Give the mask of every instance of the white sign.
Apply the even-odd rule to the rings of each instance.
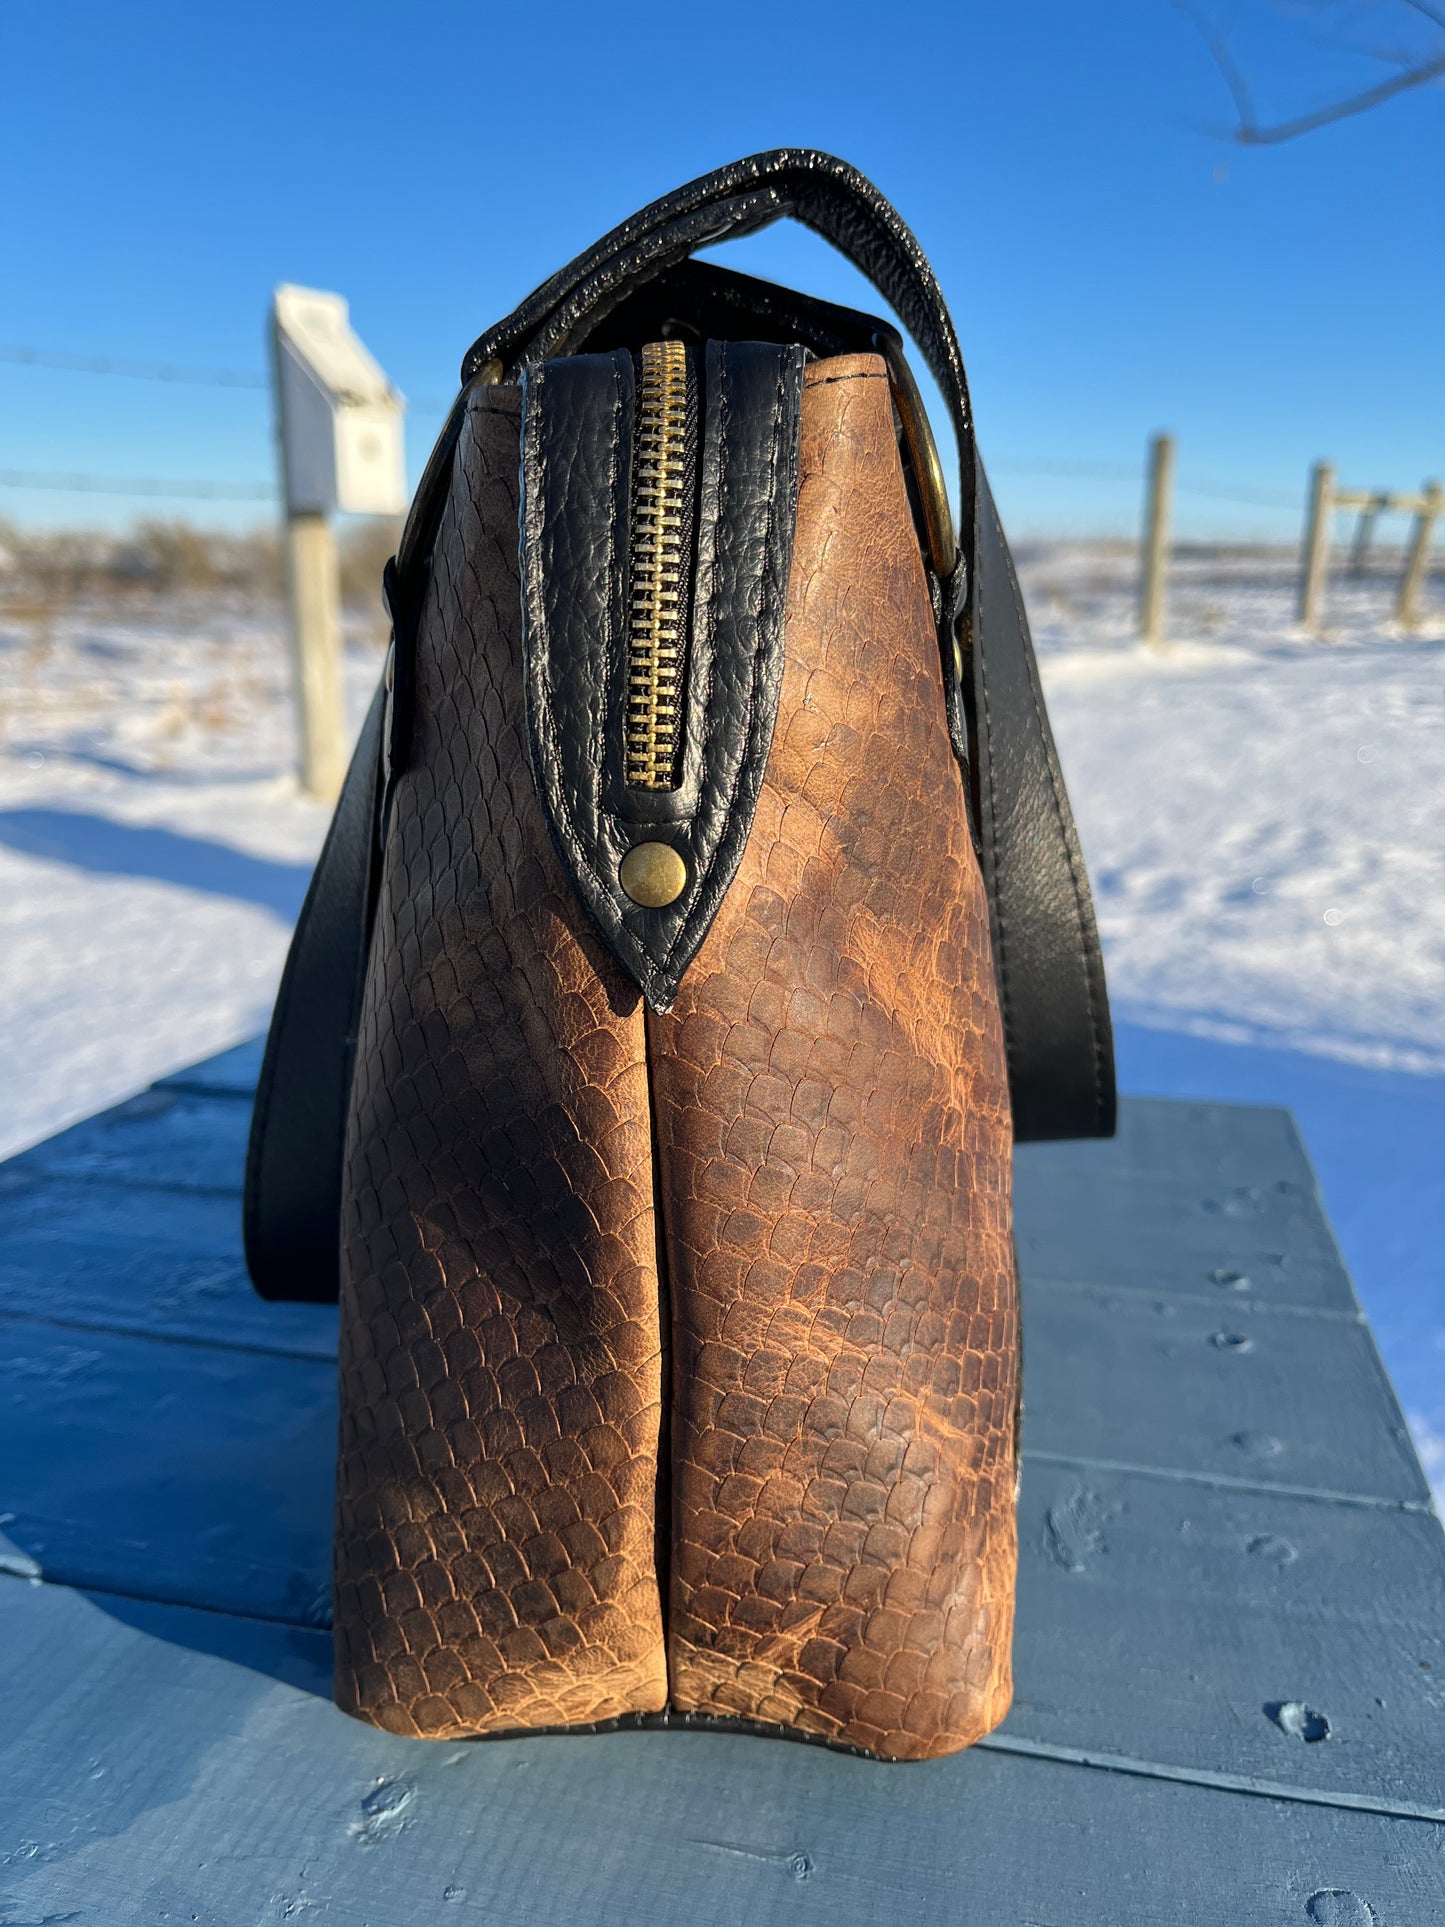
[[[407,506],[403,427],[404,400],[350,327],[348,303],[339,295],[285,284],[275,291],[273,314],[275,376],[284,487],[288,514],[343,512],[382,515],[401,514]]]

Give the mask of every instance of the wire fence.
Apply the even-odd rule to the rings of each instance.
[[[262,371],[135,360],[107,355],[74,353],[5,343],[0,346],[0,363],[78,374],[190,386],[261,392],[270,389],[270,377]],[[144,498],[208,501],[265,502],[279,498],[275,485],[261,481],[232,483],[155,477],[131,477],[0,468],[0,487]],[[991,460],[990,468],[997,473],[1142,485],[1146,470],[1141,462],[1019,458]],[[1228,505],[1303,513],[1304,492],[1243,488],[1224,480],[1184,478],[1174,484],[1179,493]],[[427,396],[407,398],[413,415],[439,416],[450,410],[450,399]]]
[[[14,345],[0,345],[0,362],[74,373],[115,376],[132,379],[215,387],[262,390],[269,387],[268,377],[259,371],[219,369],[137,361],[107,356],[75,354]]]
[[[1216,478],[1173,474],[1173,438],[1157,436],[1151,446],[1151,465],[1163,441],[1169,444],[1169,482],[1161,494],[1154,467],[1134,461],[1002,456],[990,465],[999,474],[1056,478],[1141,488],[1147,483],[1147,525],[1144,537],[1143,633],[1156,641],[1163,632],[1167,559],[1171,545],[1168,498],[1171,493],[1226,506],[1308,517],[1311,528],[1321,524],[1317,512],[1311,520],[1305,492],[1245,486]],[[276,503],[281,492],[274,482],[115,475],[0,467],[0,488],[180,502]],[[0,363],[77,375],[264,394],[272,387],[266,371],[155,361],[49,349],[32,345],[0,344]],[[1397,613],[1402,622],[1412,620],[1415,600],[1428,571],[1432,529],[1441,497],[1427,485],[1412,541],[1408,544]],[[1314,627],[1322,592],[1329,540],[1327,527],[1313,546],[1317,551],[1301,594],[1301,620]],[[1365,503],[1354,561],[1358,573],[1378,513],[1395,505],[1392,497],[1382,495]],[[450,410],[451,399],[413,397],[408,404],[414,416],[438,416]]]
[[[175,384],[269,392],[271,376],[260,370],[241,370],[179,364],[146,362],[102,355],[87,355],[0,343],[0,362],[64,372]],[[424,396],[407,398],[408,407],[417,414],[440,415],[449,411],[453,399]]]
[[[175,499],[230,501],[275,501],[278,497],[277,487],[263,483],[228,483],[203,480],[174,480],[152,477],[111,477],[85,474],[0,468],[0,487],[29,488],[91,494],[111,494],[126,497],[157,497]]]

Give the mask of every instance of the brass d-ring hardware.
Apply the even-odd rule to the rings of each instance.
[[[874,347],[887,363],[891,387],[917,483],[923,513],[931,565],[936,576],[944,583],[950,578],[956,565],[957,551],[952,515],[939,453],[917,384],[898,338],[890,332],[877,331],[872,338]]]

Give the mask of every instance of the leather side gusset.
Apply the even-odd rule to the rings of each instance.
[[[650,1111],[642,1002],[595,933],[547,834],[525,747],[517,551],[518,395],[491,388],[470,404],[418,636],[414,741],[387,838],[352,1093],[341,1215],[340,1415],[335,1572],[336,1699],[344,1709],[391,1732],[440,1739],[519,1727],[583,1724],[665,1706],[666,1678],[656,1532],[662,1357]]]
[[[711,343],[705,359],[693,614],[685,677],[683,744],[676,790],[656,792],[624,788],[618,751],[626,700],[627,531],[634,416],[632,361],[627,353],[562,358],[525,371],[520,531],[528,735],[534,777],[555,846],[599,932],[655,1011],[670,1009],[683,973],[705,937],[743,853],[770,744],[782,675],[783,627],[796,507],[798,442],[804,350],[759,343]],[[624,892],[618,871],[630,847],[645,841],[665,841],[684,858],[688,881],[674,904],[641,908]]]
[[[1011,1124],[985,896],[939,711],[942,688],[932,609],[907,500],[883,361],[862,355],[813,364],[805,388],[799,503],[778,725],[744,861],[671,1014],[646,1019],[660,1218],[671,1307],[669,1697],[672,1708],[780,1723],[893,1758],[934,1757],[975,1741],[1007,1710],[1015,1557],[1017,1291],[1010,1231]]]

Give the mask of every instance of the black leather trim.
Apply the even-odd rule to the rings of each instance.
[[[636,287],[584,334],[576,352],[596,352],[679,335],[696,343],[711,340],[750,340],[802,345],[821,358],[875,350],[873,338],[881,326],[877,316],[831,303],[704,261],[687,259]]]
[[[364,722],[332,822],[300,913],[276,1001],[253,1109],[243,1195],[243,1237],[248,1268],[258,1294],[267,1299],[335,1303],[339,1285],[339,1216],[347,1111],[379,868],[376,858],[387,695],[379,686]]]
[[[675,791],[652,793],[625,787],[618,758],[625,698],[628,512],[634,402],[633,359],[626,351],[553,360],[524,372],[521,536],[529,738],[534,774],[555,844],[603,937],[655,1010],[670,1009],[681,976],[701,945],[744,850],[771,741],[783,668],[783,628],[796,506],[803,353],[800,346],[713,342],[703,365],[696,557],[682,758]],[[622,892],[617,873],[628,848],[648,839],[668,842],[684,856],[689,882],[673,906],[641,909]]]

